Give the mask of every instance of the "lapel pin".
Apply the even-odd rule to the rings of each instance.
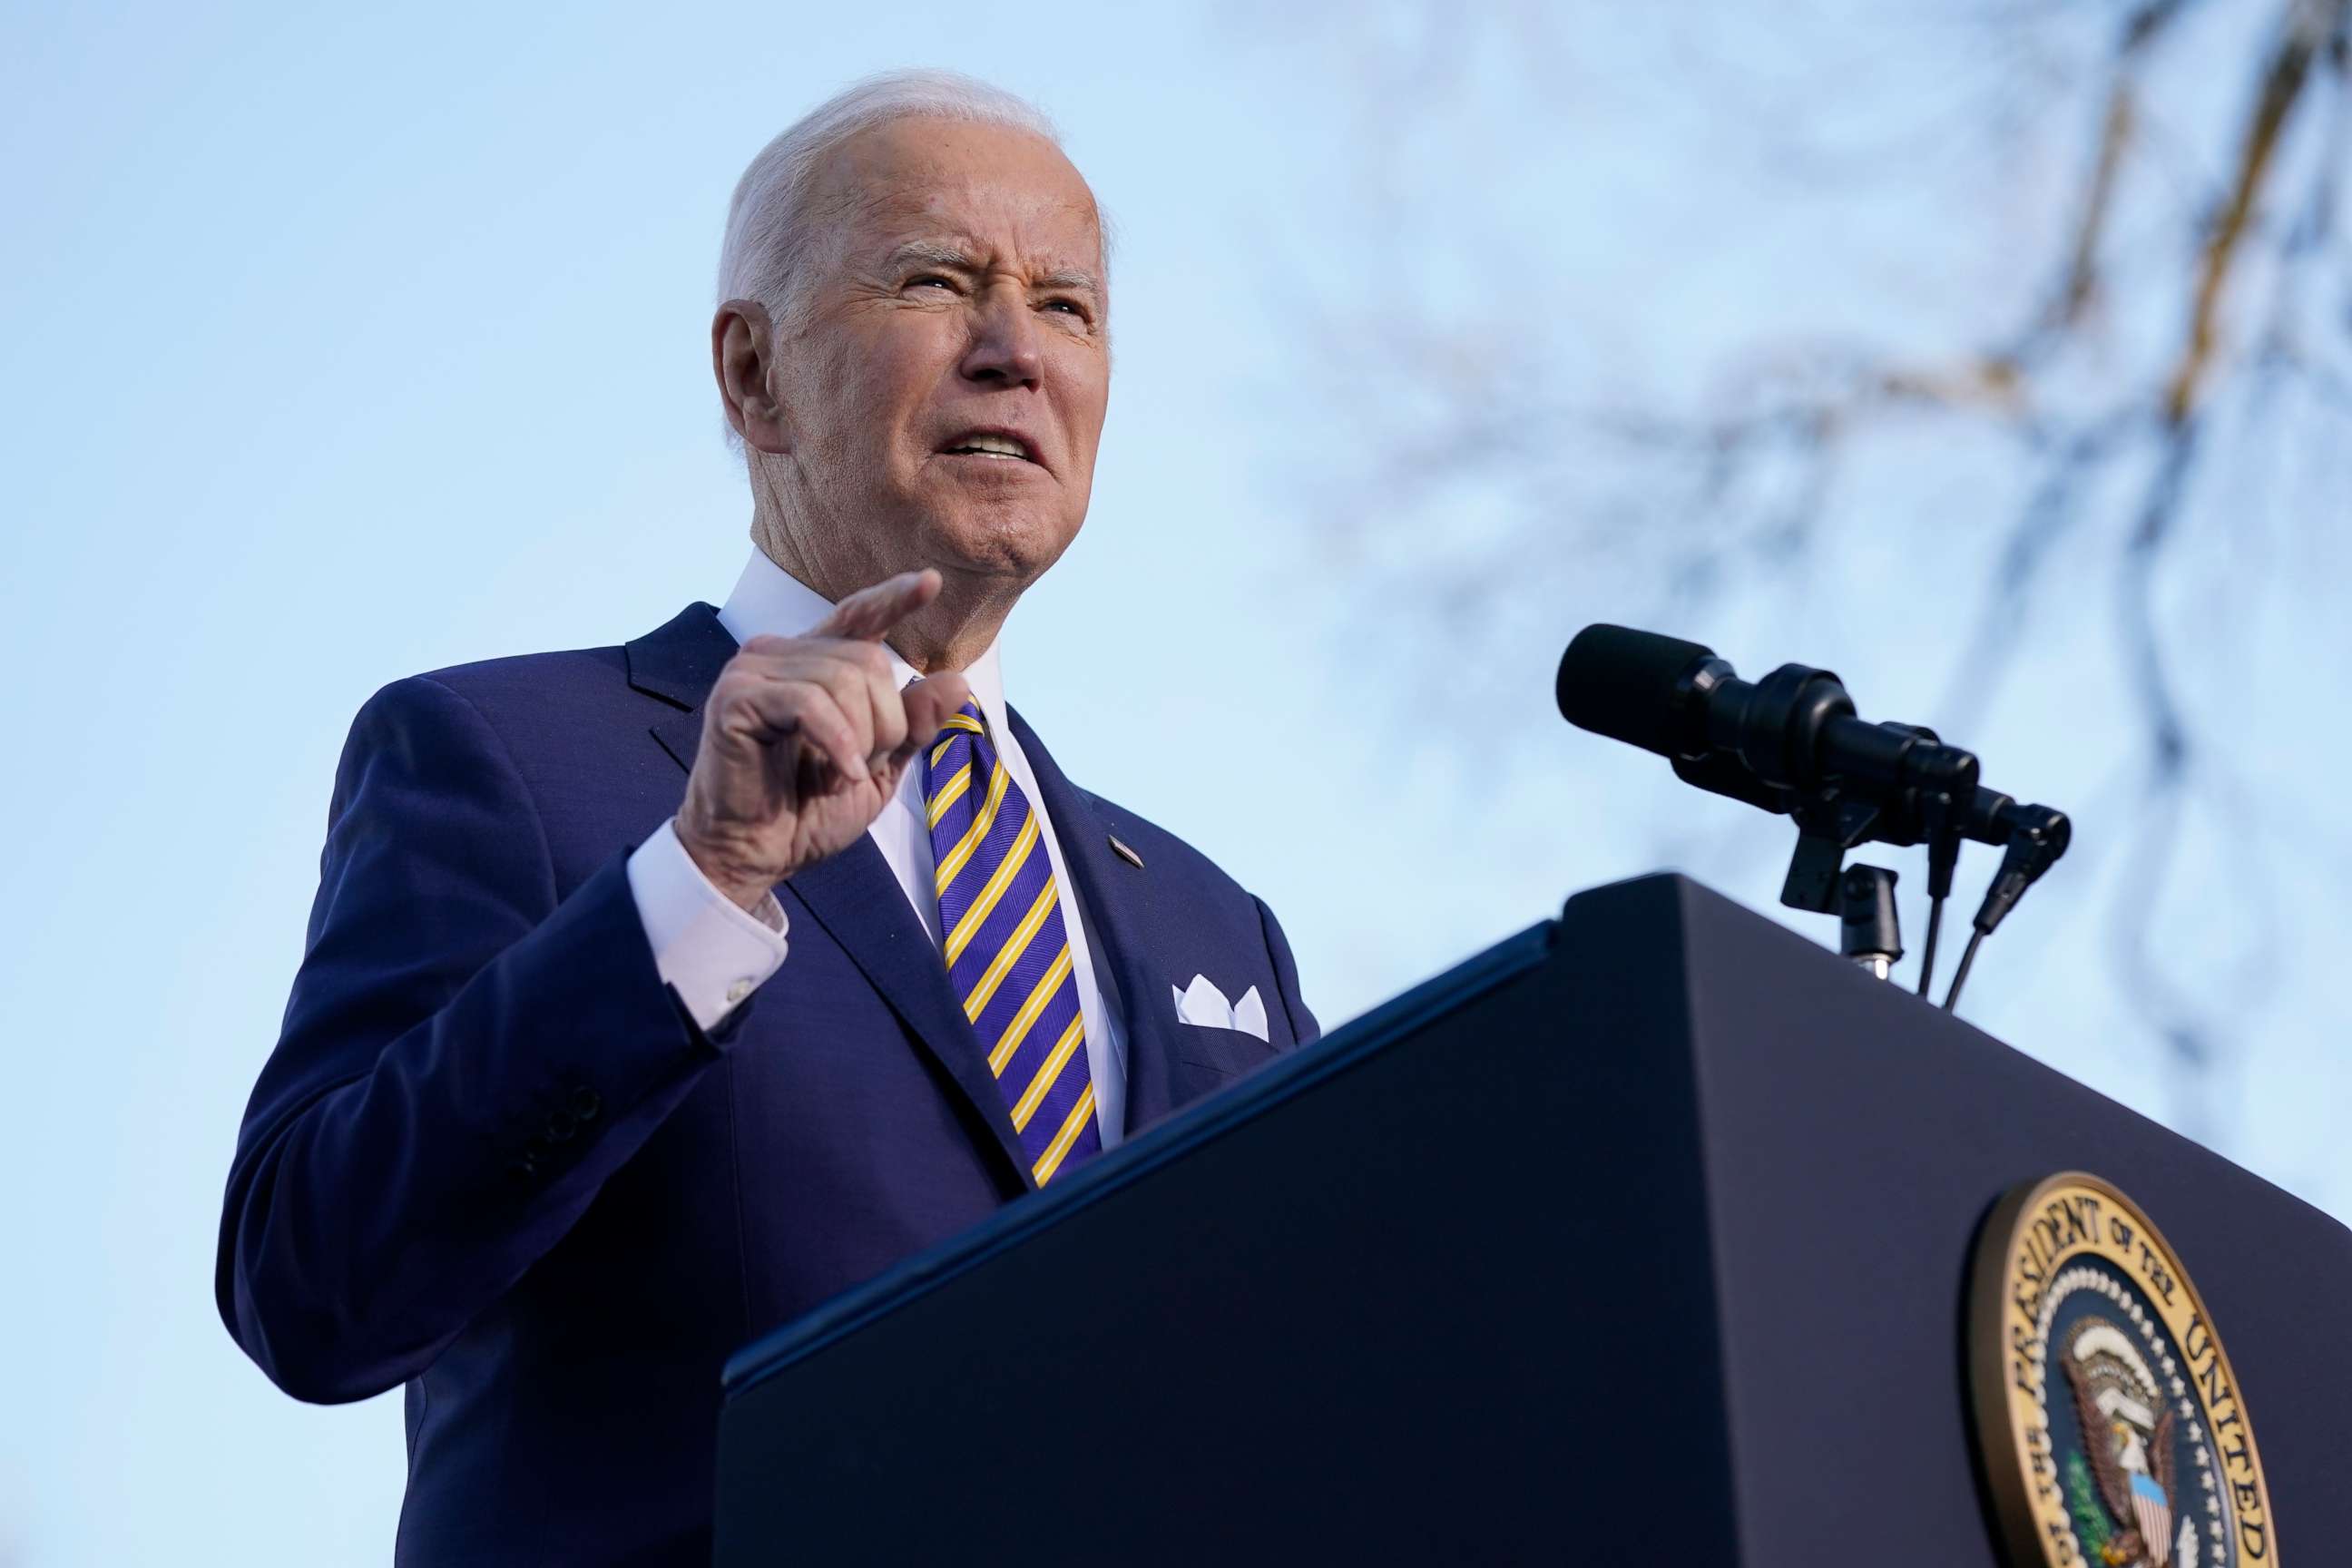
[[[1144,862],[1136,851],[1114,835],[1107,835],[1110,847],[1119,857],[1137,868],[1143,868]]]

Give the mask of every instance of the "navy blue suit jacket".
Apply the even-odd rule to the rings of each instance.
[[[743,1342],[988,1215],[1031,1185],[1005,1106],[928,934],[868,837],[777,889],[790,921],[790,955],[765,985],[707,1036],[660,979],[625,879],[625,857],[680,804],[708,691],[736,644],[702,603],[630,645],[471,664],[391,684],[359,712],[339,767],[307,945],[278,1041],[247,1107],[225,1199],[215,1290],[229,1331],[279,1387],[311,1402],[356,1401],[405,1384],[409,1478],[396,1553],[400,1563],[666,1563],[707,1561],[720,1364]],[[1117,988],[1127,1040],[1130,1131],[1317,1037],[1283,932],[1269,910],[1181,840],[1069,783],[1017,714],[1013,720]],[[1171,994],[1196,974],[1266,997],[1270,1039],[1177,1022]],[[1109,849],[1112,834],[1139,853],[1139,868]]]

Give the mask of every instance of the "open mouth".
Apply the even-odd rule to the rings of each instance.
[[[996,431],[977,431],[955,437],[940,449],[943,454],[972,456],[996,460],[1037,463],[1035,451],[1024,439],[1008,433]]]

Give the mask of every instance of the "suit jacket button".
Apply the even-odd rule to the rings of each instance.
[[[507,1167],[508,1175],[518,1184],[529,1184],[535,1177],[537,1170],[536,1159],[527,1152],[510,1163]]]
[[[559,1144],[568,1142],[577,1131],[577,1122],[568,1110],[560,1109],[550,1114],[543,1127],[543,1135],[549,1142]]]
[[[583,1122],[593,1120],[601,1110],[601,1098],[592,1087],[583,1084],[574,1088],[569,1098],[567,1108],[577,1120]]]

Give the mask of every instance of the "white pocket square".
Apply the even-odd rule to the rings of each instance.
[[[1266,1011],[1256,987],[1253,984],[1236,1003],[1230,1003],[1220,989],[1203,975],[1196,974],[1188,988],[1171,987],[1179,1021],[1200,1026],[1239,1030],[1270,1044]]]

